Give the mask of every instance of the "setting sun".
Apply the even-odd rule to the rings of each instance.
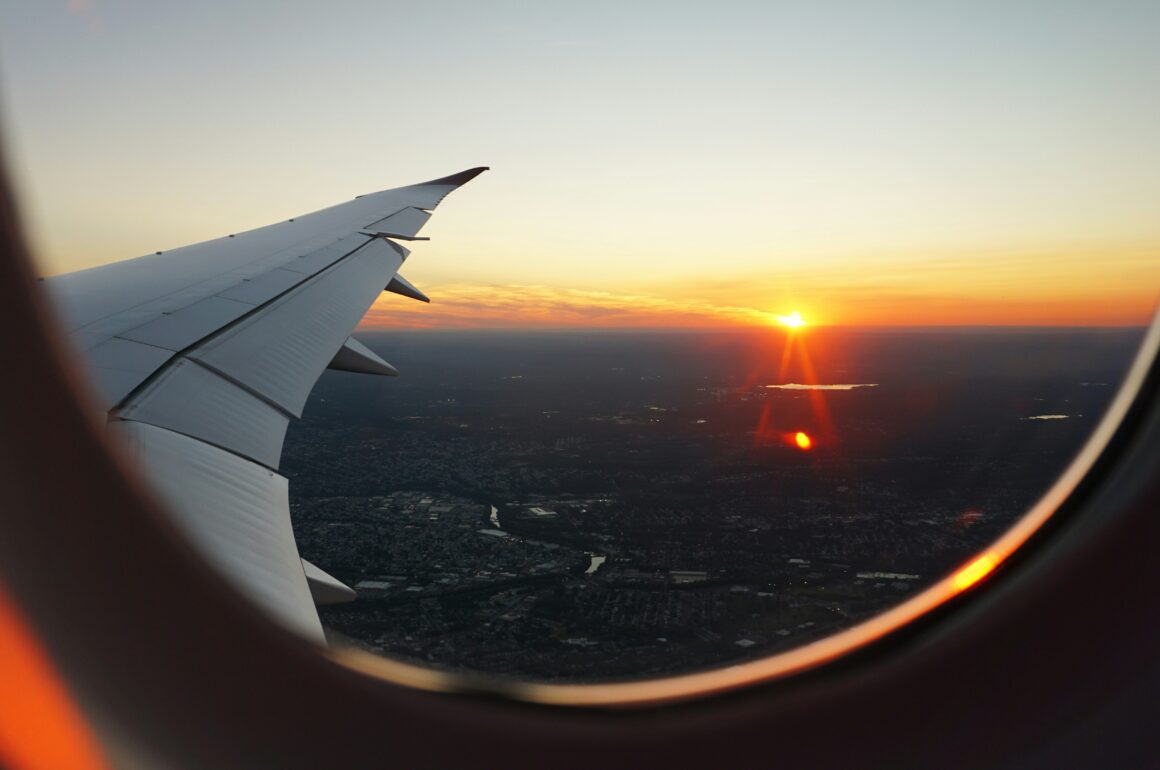
[[[807,433],[799,431],[794,435],[794,442],[799,449],[806,450],[810,449],[812,445],[812,439]]]
[[[775,318],[778,323],[790,328],[800,328],[806,324],[799,311],[795,310],[788,315],[776,315]]]

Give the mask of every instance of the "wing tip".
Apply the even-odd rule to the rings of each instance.
[[[420,186],[431,185],[450,185],[459,186],[464,184],[486,171],[490,170],[490,167],[484,166],[469,169],[444,177],[421,183]]]

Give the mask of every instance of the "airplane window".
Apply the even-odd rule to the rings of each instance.
[[[8,145],[46,280],[85,372],[112,438],[179,507],[184,494],[205,502],[192,527],[238,526],[192,539],[260,604],[267,601],[355,666],[423,683],[417,669],[554,685],[648,680],[749,666],[758,675],[802,669],[876,637],[988,578],[1047,519],[1104,440],[1155,348],[1160,255],[1158,114],[1139,94],[1156,92],[1155,8],[1079,9],[1021,16],[1000,7],[885,15],[850,3],[838,12],[773,3],[728,14],[680,3],[661,18],[637,8],[514,11],[457,4],[458,20],[420,6],[388,21],[413,33],[383,49],[369,8],[356,30],[320,9],[303,9],[270,36],[271,11],[75,2],[4,12]],[[165,291],[114,308],[69,275],[140,254],[167,266]],[[130,266],[98,287],[111,295],[149,289]],[[298,215],[355,198],[356,224]],[[303,58],[299,37],[344,41],[326,61]],[[373,192],[423,181],[403,202],[378,211]],[[367,287],[370,312],[338,324]],[[295,367],[330,366],[311,390]]]

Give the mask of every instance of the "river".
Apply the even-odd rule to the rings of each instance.
[[[605,555],[588,552],[590,559],[590,563],[584,574],[589,575],[596,573],[599,568],[606,562],[607,558]],[[503,531],[498,515],[498,509],[495,505],[490,505],[489,521],[495,529]]]

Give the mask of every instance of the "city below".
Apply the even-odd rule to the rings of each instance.
[[[1140,329],[947,329],[863,331],[821,329],[732,332],[367,332],[359,337],[403,372],[397,380],[332,372],[323,377],[285,444],[283,467],[291,479],[292,515],[301,554],[357,589],[356,601],[320,609],[331,640],[423,665],[547,681],[601,681],[686,672],[751,659],[807,643],[876,614],[951,572],[1002,532],[1046,490],[1087,438],[1115,391],[1141,336]]]

